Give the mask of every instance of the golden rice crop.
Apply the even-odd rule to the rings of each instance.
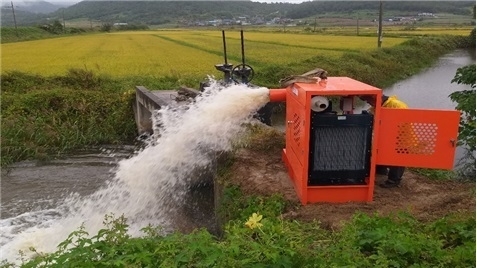
[[[279,44],[299,47],[303,47],[316,49],[354,51],[358,51],[374,49],[377,47],[377,38],[368,36],[341,36],[327,35],[309,34],[283,33],[273,32],[265,34],[261,32],[245,32],[244,35],[246,42],[259,42],[273,44]],[[407,40],[407,38],[387,38],[381,47],[391,47],[399,44]],[[207,32],[203,35],[214,36],[222,35],[218,32]],[[233,38],[240,38],[239,33],[235,33],[235,36],[228,34]]]
[[[181,73],[194,74],[203,73],[203,68],[209,68],[221,60],[220,56],[184,46],[177,45],[149,34],[99,34],[95,35],[78,36],[7,44],[2,44],[2,72],[15,70],[46,75],[64,74],[70,68],[85,68],[100,74],[108,74],[114,76],[131,76],[142,75],[146,76],[169,75],[175,75]]]
[[[424,28],[420,28],[416,27],[418,28],[402,28],[390,29],[388,32],[390,33],[404,35],[404,34],[409,35],[451,35],[468,36],[470,33],[472,29],[470,28],[430,28],[428,27]]]
[[[316,48],[296,46],[291,45],[270,43],[251,40],[244,36],[245,63],[256,65],[271,64],[286,64],[292,62],[304,60],[319,54],[324,54],[328,56],[338,56],[342,55],[342,51],[338,50],[323,50]],[[178,42],[186,43],[192,46],[199,46],[206,50],[219,55],[223,55],[223,49],[222,36],[210,36],[192,33],[192,34],[175,35],[162,34],[157,36],[163,36],[174,40]],[[240,33],[235,32],[226,35],[227,57],[230,63],[237,64],[242,62],[241,46]]]
[[[433,27],[417,27],[411,24],[412,25],[393,25],[391,26],[387,25],[383,26],[383,36],[386,37],[386,42],[382,45],[386,45],[390,39],[389,40],[390,36],[397,37],[395,36],[406,37],[412,36],[435,35],[449,35],[468,36],[473,28],[468,26],[448,27],[435,26]],[[356,27],[347,27],[338,27],[332,28],[332,32],[336,34],[356,34]],[[368,27],[364,26],[359,29],[359,33],[363,35],[376,35],[377,31],[377,27]]]
[[[2,44],[2,73],[14,70],[44,75],[60,75],[66,73],[69,68],[78,68],[91,70],[99,74],[106,74],[119,77],[124,76],[150,76],[179,75],[204,76],[208,74],[221,74],[212,66],[224,62],[222,38],[221,31],[160,30],[156,31],[122,32],[75,36],[23,42]],[[340,56],[344,51],[359,51],[365,49],[374,49],[376,45],[376,38],[366,37],[314,35],[265,32],[244,32],[245,56],[246,63],[251,64],[254,68],[270,64],[286,64],[307,59],[319,55],[324,55],[330,57]],[[240,32],[231,30],[226,32],[227,52],[229,63],[236,64],[241,63],[241,55]],[[387,38],[382,46],[391,46],[403,42],[405,38]]]

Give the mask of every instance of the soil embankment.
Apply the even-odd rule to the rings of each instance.
[[[359,211],[369,214],[387,215],[402,211],[410,213],[417,219],[425,221],[434,220],[446,215],[459,211],[475,213],[475,183],[462,183],[454,181],[438,181],[430,179],[406,170],[400,187],[388,189],[375,186],[374,201],[367,203],[359,203],[353,202],[341,204],[321,203],[311,204],[304,206],[300,204],[281,158],[281,148],[272,148],[267,151],[254,150],[252,146],[251,149],[241,149],[235,155],[231,171],[230,183],[239,186],[246,195],[271,195],[277,193],[282,193],[287,201],[293,204],[283,216],[287,218],[308,221],[316,220],[321,222],[323,227],[331,229],[339,228],[342,222],[351,219],[354,214]],[[377,176],[376,185],[385,180],[387,176]]]

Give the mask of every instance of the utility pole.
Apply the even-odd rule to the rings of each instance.
[[[66,33],[65,19],[64,16],[64,8],[62,12],[63,26],[63,33]]]
[[[317,20],[316,16],[314,22],[314,27],[313,32],[316,32]]]
[[[11,1],[11,6],[13,15],[15,30],[17,38],[19,36],[18,33],[16,19],[14,8],[13,1]]]
[[[359,15],[357,15],[356,26],[357,24],[356,32],[357,30],[357,36],[359,36]]]
[[[382,43],[382,29],[383,11],[383,1],[380,1],[379,12],[378,32],[378,48],[380,48]]]

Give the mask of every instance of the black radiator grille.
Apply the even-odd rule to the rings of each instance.
[[[367,136],[368,129],[361,127],[320,127],[319,129],[315,129],[315,140],[313,166],[313,170],[359,170],[365,168],[367,153]]]
[[[370,154],[372,131],[372,123],[373,119],[372,115],[367,114],[357,115],[335,115],[312,113],[312,127],[310,135],[310,153],[309,185],[329,185],[352,184],[364,184],[365,178],[369,176],[370,164]]]

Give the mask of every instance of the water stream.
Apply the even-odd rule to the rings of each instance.
[[[18,250],[29,252],[28,247],[34,247],[40,252],[53,252],[58,244],[66,239],[69,234],[84,224],[85,229],[91,236],[104,227],[103,221],[106,214],[117,216],[124,215],[128,220],[130,234],[137,236],[142,235],[141,229],[149,225],[162,226],[166,232],[181,228],[188,229],[192,219],[184,210],[184,205],[190,201],[187,195],[191,190],[191,186],[205,184],[208,177],[204,175],[214,162],[215,152],[229,151],[235,137],[244,130],[244,123],[252,119],[252,114],[268,101],[268,88],[248,88],[242,85],[234,85],[226,88],[214,83],[192,104],[178,108],[161,109],[154,119],[162,125],[160,133],[152,138],[148,146],[129,157],[116,161],[117,154],[107,154],[103,158],[92,155],[92,162],[85,161],[86,155],[81,155],[80,165],[74,165],[79,162],[72,158],[58,162],[52,165],[39,165],[34,162],[24,162],[11,167],[2,174],[2,215],[0,221],[0,247],[2,258],[17,262]]]
[[[470,86],[450,82],[454,77],[458,68],[475,63],[475,55],[474,58],[468,50],[457,50],[440,58],[436,64],[420,73],[399,82],[390,87],[383,89],[385,94],[390,95],[398,95],[399,98],[407,103],[410,107],[415,108],[442,109],[455,109],[456,104],[449,99],[450,94],[456,91],[470,89]]]

